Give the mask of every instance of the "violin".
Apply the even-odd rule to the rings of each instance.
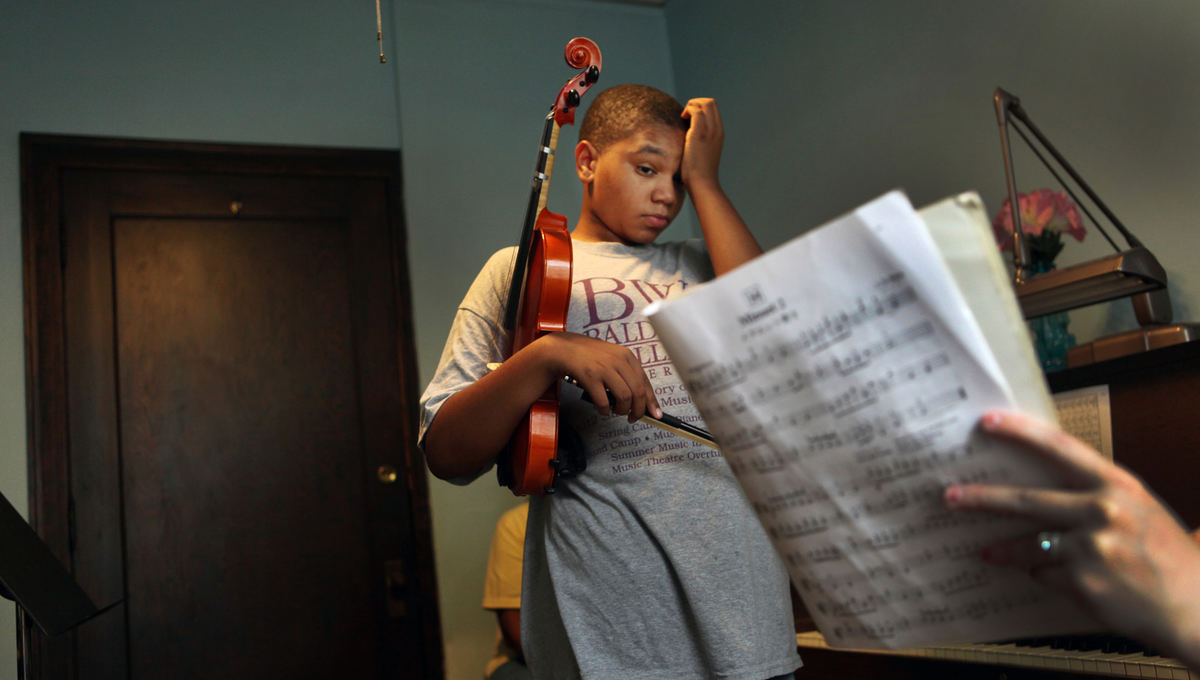
[[[502,325],[512,339],[509,356],[547,333],[565,330],[570,298],[572,252],[566,217],[549,211],[547,204],[555,151],[561,126],[574,123],[574,115],[584,93],[596,83],[600,75],[601,53],[595,42],[585,37],[575,37],[566,44],[565,57],[569,67],[583,70],[561,87],[545,119],[532,181],[523,229],[518,245]],[[516,495],[553,493],[558,478],[571,476],[584,468],[586,459],[581,448],[575,445],[560,447],[572,454],[559,456],[560,445],[571,439],[570,431],[559,426],[560,385],[555,383],[532,405],[497,462],[498,480]]]

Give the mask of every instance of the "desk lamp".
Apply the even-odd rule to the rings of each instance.
[[[1140,328],[1100,339],[1068,350],[1067,368],[1194,340],[1200,337],[1200,324],[1171,324],[1172,314],[1165,271],[1154,256],[1118,219],[1034,124],[1021,106],[1019,98],[997,87],[994,100],[999,127],[1013,228],[1014,285],[1024,317],[1029,319],[1130,296]],[[1088,217],[1113,248],[1116,254],[1075,265],[1038,274],[1031,274],[1029,251],[1022,228],[1008,133],[1010,125]],[[1020,123],[1041,145],[1108,219],[1128,244],[1128,249],[1122,250],[1016,122]]]

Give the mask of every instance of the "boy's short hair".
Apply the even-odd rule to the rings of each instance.
[[[626,84],[612,87],[601,92],[592,102],[579,129],[579,139],[588,141],[601,152],[609,145],[630,135],[643,126],[660,124],[686,131],[688,127],[688,120],[682,117],[683,107],[674,97],[653,87],[634,84]]]

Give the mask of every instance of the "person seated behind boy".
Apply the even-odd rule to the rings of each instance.
[[[722,456],[713,450],[633,424],[645,413],[661,415],[659,394],[675,416],[697,423],[700,417],[641,310],[653,301],[680,295],[684,289],[753,259],[762,251],[721,188],[717,174],[725,128],[713,99],[691,99],[685,108],[668,95],[648,86],[628,85],[607,89],[593,101],[580,127],[574,158],[584,197],[573,233],[573,285],[566,332],[548,333],[509,357],[500,321],[513,261],[511,247],[491,257],[461,303],[435,376],[422,399],[420,441],[433,474],[464,484],[490,468],[529,406],[551,385],[573,375],[595,405],[584,402],[577,388],[564,388],[561,416],[586,445],[587,470],[559,483],[556,494],[531,498],[523,579],[522,642],[534,678],[739,678],[754,680],[788,675],[799,666],[786,572]],[[655,241],[681,210],[686,194],[690,193],[704,238],[661,244]],[[488,362],[504,362],[489,373]]]
[[[528,504],[523,503],[504,512],[496,523],[489,551],[482,607],[496,612],[499,631],[496,651],[485,670],[485,680],[527,680],[530,676],[524,661],[520,632],[520,618],[523,553]]]

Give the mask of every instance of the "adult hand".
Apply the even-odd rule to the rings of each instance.
[[[945,503],[952,509],[991,512],[1030,519],[1044,527],[1044,533],[1013,538],[984,548],[983,559],[991,563],[1028,569],[1036,580],[1072,595],[1093,616],[1116,631],[1144,641],[1200,670],[1200,547],[1173,515],[1132,473],[1108,461],[1090,447],[1057,428],[1020,413],[990,412],[980,421],[984,431],[1017,442],[1061,470],[1066,488],[1051,489],[975,484],[950,486],[945,492]]]

